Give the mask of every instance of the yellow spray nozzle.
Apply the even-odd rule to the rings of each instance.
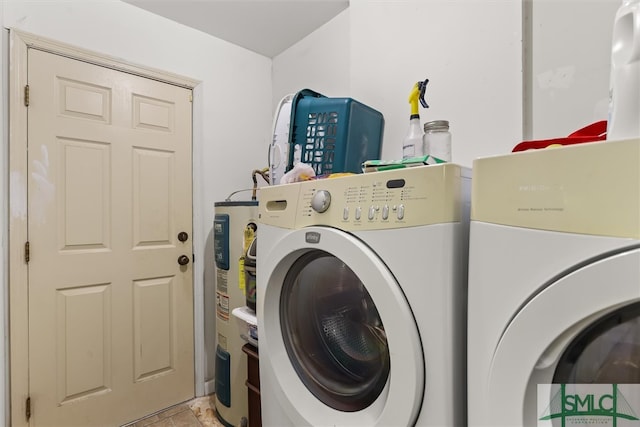
[[[408,102],[410,103],[411,109],[411,115],[418,115],[419,113],[418,104],[420,93],[420,86],[418,81],[413,87],[409,95]]]
[[[409,94],[409,103],[411,106],[411,116],[419,116],[418,107],[418,100],[425,109],[430,107],[424,99],[424,93],[427,88],[427,83],[429,83],[429,79],[425,79],[415,83]]]
[[[424,96],[427,84],[429,80],[425,79],[424,81],[420,81],[416,82],[411,91],[408,100],[411,106],[411,116],[419,115],[418,104],[419,100],[424,108],[429,108],[425,100],[424,101]]]

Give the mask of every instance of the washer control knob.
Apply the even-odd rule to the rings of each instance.
[[[311,205],[312,209],[319,213],[323,213],[329,208],[331,201],[331,196],[329,192],[325,190],[318,190],[314,195],[311,201]]]
[[[398,207],[397,212],[397,216],[398,220],[402,220],[404,219],[405,211],[405,206],[402,204],[401,203]]]
[[[375,206],[371,206],[369,209],[368,214],[368,218],[369,220],[373,220],[375,216],[376,210]]]

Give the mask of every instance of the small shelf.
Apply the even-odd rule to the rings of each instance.
[[[248,399],[248,409],[249,427],[261,427],[262,423],[261,418],[260,382],[259,369],[259,353],[258,348],[250,344],[246,344],[242,347],[242,351],[247,354],[247,379],[245,383],[247,387]]]

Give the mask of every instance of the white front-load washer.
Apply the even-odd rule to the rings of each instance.
[[[469,265],[468,355],[468,406],[470,426],[617,425],[623,421],[636,422],[640,411],[640,394],[636,385],[640,382],[640,139],[614,142],[598,142],[477,159],[473,165],[472,204]]]
[[[264,426],[461,426],[465,424],[465,319],[470,183],[470,171],[454,163],[356,175],[262,188],[259,199],[260,238],[257,260],[257,312],[260,341],[260,366],[262,422]]]

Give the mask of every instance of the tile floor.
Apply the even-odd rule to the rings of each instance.
[[[124,426],[122,427],[224,427],[219,421],[215,414],[215,407],[213,395],[194,399],[190,401],[179,404],[165,410]]]

